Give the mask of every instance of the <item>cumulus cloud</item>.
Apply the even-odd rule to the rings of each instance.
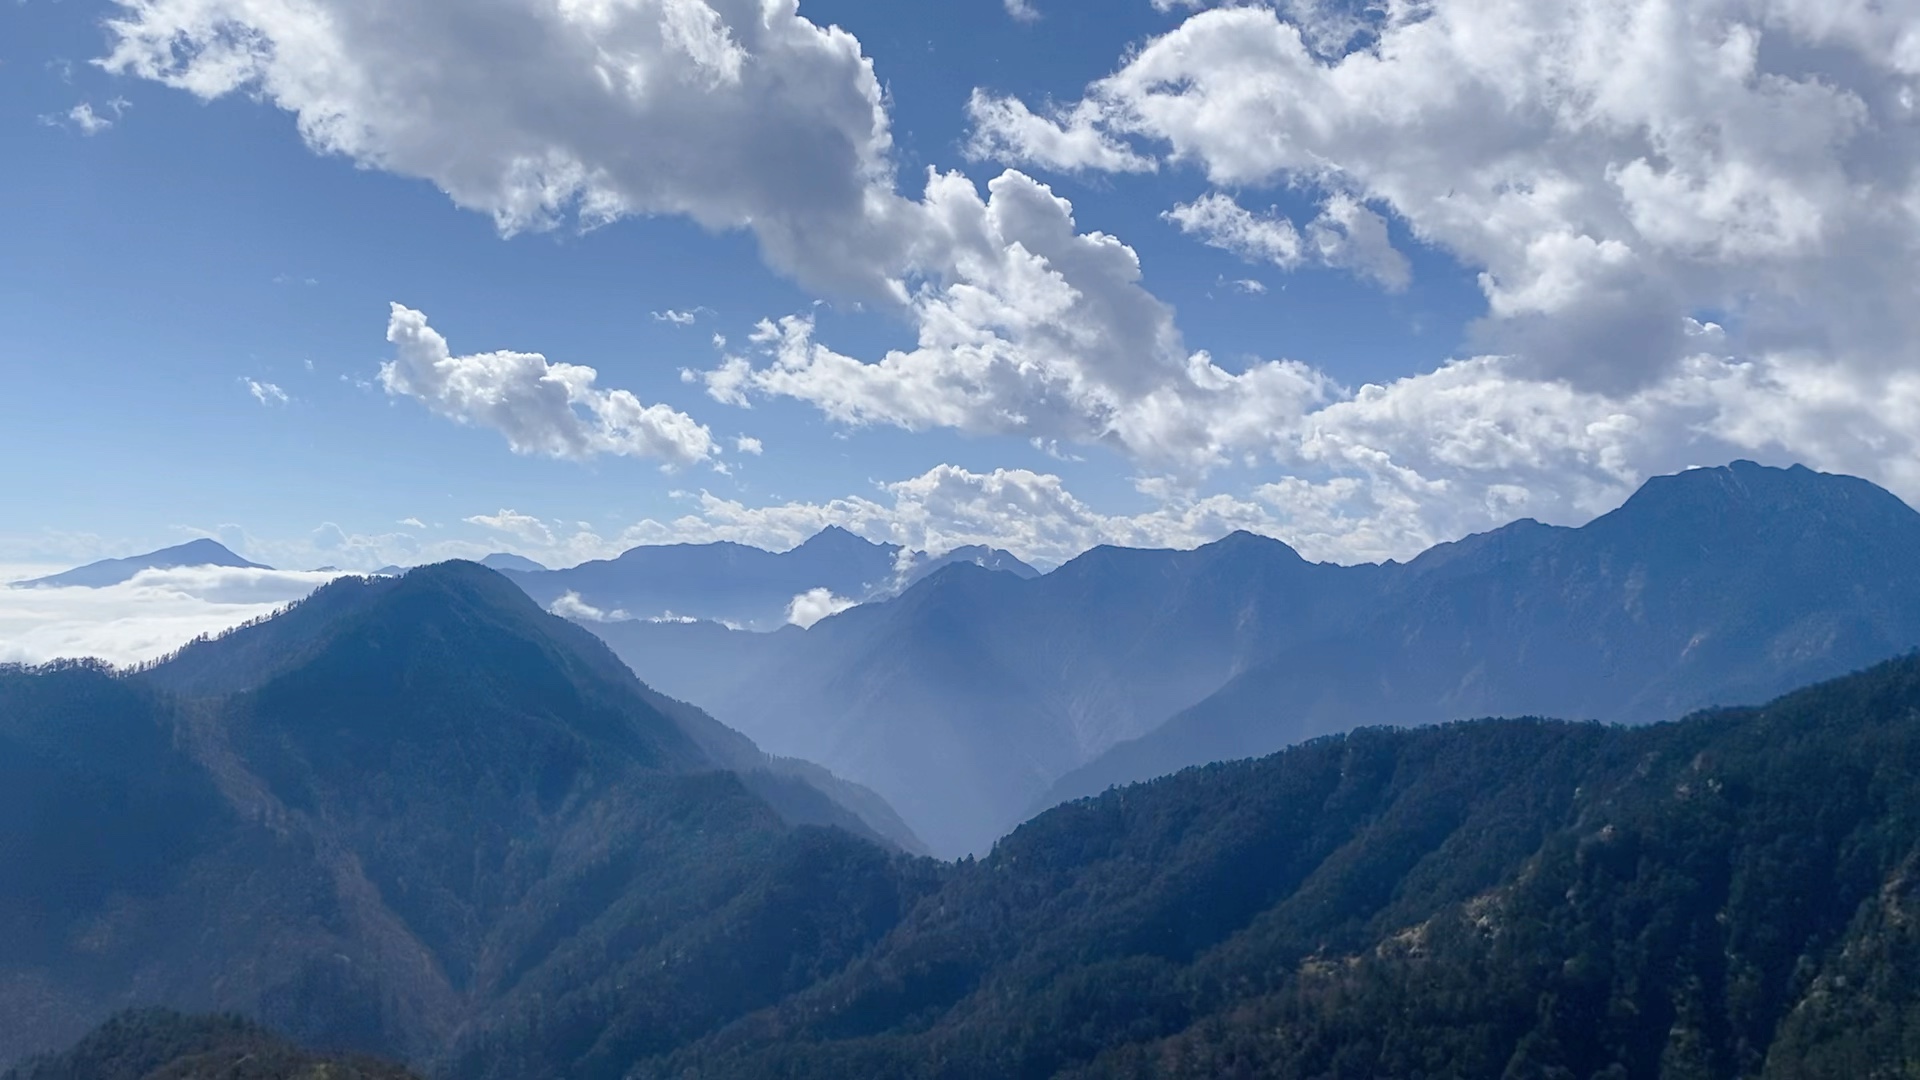
[[[1162,216],[1205,243],[1233,253],[1248,261],[1267,262],[1286,269],[1298,266],[1304,257],[1303,239],[1291,221],[1274,213],[1256,214],[1243,208],[1230,196],[1216,191],[1192,202],[1177,205]]]
[[[855,293],[885,293],[897,237],[887,226],[887,208],[874,202],[876,182],[888,174],[891,140],[881,87],[853,35],[803,19],[794,0],[640,0],[619,4],[516,0],[482,5],[424,0],[116,0],[105,70],[158,81],[208,99],[248,93],[294,114],[302,137],[317,151],[437,184],[459,205],[491,215],[503,232],[546,228],[571,220],[588,227],[639,214],[682,214],[714,229],[751,228],[773,264],[820,288]]]
[[[497,514],[469,516],[463,520],[468,523],[481,526],[509,534],[529,543],[550,547],[554,540],[554,534],[547,524],[537,517],[520,513],[512,509],[502,509]]]
[[[1268,361],[1233,373],[1186,349],[1169,308],[1140,285],[1141,267],[1134,250],[1109,234],[1077,231],[1070,204],[1027,175],[1011,170],[989,182],[987,196],[957,173],[930,176],[924,204],[939,223],[950,254],[946,280],[919,288],[910,301],[919,330],[917,346],[867,363],[817,342],[812,319],[801,315],[762,323],[751,342],[770,361],[759,367],[736,355],[703,375],[709,394],[724,403],[743,404],[750,392],[791,397],[812,403],[836,420],[853,424],[883,423],[914,430],[938,427],[1050,440],[1106,443],[1142,461],[1197,473],[1226,461],[1234,451],[1269,443],[1272,417],[1298,415],[1333,389],[1327,379],[1298,363]]]
[[[839,613],[857,605],[857,601],[834,595],[830,589],[821,587],[794,596],[787,608],[787,623],[807,629],[823,619]]]
[[[143,571],[128,582],[105,588],[0,588],[0,662],[41,663],[55,658],[94,656],[120,665],[161,657],[199,635],[218,632],[273,611],[305,596],[337,574],[198,567]]]
[[[212,97],[247,92],[292,112],[310,145],[369,167],[427,179],[509,231],[665,212],[754,233],[773,266],[822,293],[869,299],[912,322],[916,345],[864,360],[833,349],[804,315],[767,321],[739,353],[690,378],[729,405],[774,395],[809,402],[839,422],[1010,435],[1040,446],[1103,443],[1169,484],[1156,522],[1256,520],[1319,538],[1328,552],[1395,552],[1517,510],[1569,519],[1603,507],[1646,474],[1745,452],[1859,473],[1920,495],[1914,256],[1920,249],[1920,32],[1904,7],[1788,0],[1622,0],[1584,5],[1296,0],[1266,4],[1162,3],[1195,14],[1129,53],[1075,101],[1033,104],[984,92],[970,98],[971,154],[1046,168],[1126,174],[1191,165],[1217,191],[1298,190],[1320,207],[1304,225],[1252,214],[1262,261],[1339,267],[1396,290],[1412,277],[1393,236],[1407,236],[1475,273],[1488,308],[1465,355],[1389,384],[1346,386],[1286,358],[1225,365],[1186,344],[1167,306],[1144,289],[1136,253],[1118,238],[1077,228],[1067,201],[1015,169],[980,187],[958,174],[932,173],[918,198],[897,191],[884,96],[855,39],[801,18],[794,0],[637,0],[617,5],[524,0],[462,5],[399,0],[117,0],[106,67]],[[644,453],[681,464],[713,455],[712,436],[684,415],[594,387],[591,370],[510,352],[455,358],[418,314],[395,309],[400,349],[389,378],[445,416],[496,427],[526,454]],[[1210,469],[1272,467],[1266,486],[1214,505],[1196,491]],[[1238,203],[1199,203],[1231,227]]]
[[[1069,172],[1088,170],[1124,172],[1145,172],[1157,169],[1156,159],[1135,152],[1124,143],[1103,133],[1096,125],[1096,113],[1087,109],[1038,115],[1017,98],[995,95],[977,89],[972,92],[966,110],[973,129],[967,148],[968,156],[975,159],[1011,159]]]
[[[551,614],[578,621],[599,622],[625,621],[631,617],[622,609],[603,610],[583,601],[576,592],[568,591],[550,604],[548,609]]]
[[[513,452],[582,460],[605,454],[657,458],[672,466],[707,461],[717,450],[709,430],[686,414],[660,404],[644,405],[629,391],[597,388],[598,371],[586,366],[549,362],[541,354],[504,351],[456,357],[423,313],[393,303],[387,337],[396,349],[395,358],[381,365],[379,379],[388,394],[418,399],[434,412],[459,422],[491,427],[505,436]]]
[[[1890,7],[1765,0],[1627,0],[1597,5],[1437,3],[1391,4],[1338,30],[1338,4],[1241,5],[1202,11],[1137,51],[1060,114],[1056,135],[1108,141],[1198,164],[1216,184],[1314,186],[1389,209],[1419,238],[1476,270],[1489,306],[1485,342],[1526,362],[1533,373],[1620,393],[1670,373],[1688,357],[1684,320],[1705,311],[1732,311],[1742,354],[1811,346],[1866,366],[1906,360],[1917,318],[1907,266],[1920,236],[1915,167],[1920,150],[1912,83],[1920,68],[1912,13]],[[1396,276],[1351,201],[1328,206],[1348,256],[1388,282]]]
[[[756,456],[763,454],[764,446],[760,439],[753,437],[742,435],[735,439],[736,450],[741,453]]]

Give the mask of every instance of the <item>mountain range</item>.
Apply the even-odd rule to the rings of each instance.
[[[815,593],[821,602],[843,606],[889,596],[950,564],[978,565],[1030,579],[1039,573],[1007,552],[985,547],[962,547],[934,557],[895,545],[871,542],[839,527],[828,527],[795,548],[780,553],[731,542],[639,546],[608,560],[595,560],[562,570],[511,573],[512,579],[545,607],[568,598],[560,610],[589,613],[589,621],[676,621],[696,619],[753,630],[772,630],[806,618],[796,608],[796,601]]]
[[[490,570],[454,563],[387,581],[341,581],[287,613],[132,675],[82,663],[0,672],[0,811],[22,827],[0,833],[0,1060],[77,1039],[82,1018],[128,1003],[242,1009],[318,1048],[311,1056],[244,1025],[150,1013],[125,1015],[22,1074],[30,1080],[106,1077],[58,1069],[182,1046],[180,1062],[248,1040],[292,1064],[262,1080],[355,1074],[319,1054],[376,1050],[448,1080],[889,1077],[1257,1077],[1374,1080],[1379,1077],[1824,1078],[1900,1076],[1920,1031],[1920,663],[1913,655],[1758,706],[1633,727],[1520,718],[1334,734],[1260,759],[1208,765],[1047,810],[981,857],[947,864],[888,852],[820,798],[768,797],[701,748],[713,735],[659,710],[588,636],[546,616]]]
[[[645,681],[704,708],[774,752],[812,759],[881,793],[941,856],[983,852],[1008,828],[1048,805],[1198,763],[1259,755],[1312,737],[1370,723],[1421,724],[1486,715],[1544,715],[1643,723],[1711,705],[1751,703],[1920,646],[1920,515],[1890,493],[1859,479],[1741,462],[1654,478],[1617,510],[1577,529],[1524,521],[1432,549],[1407,563],[1347,566],[1309,563],[1281,542],[1242,533],[1189,552],[1096,548],[1043,576],[1023,578],[970,565],[947,566],[893,597],[768,635],[711,625],[637,621],[589,623]]]

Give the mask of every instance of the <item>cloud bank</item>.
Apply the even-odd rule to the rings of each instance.
[[[39,663],[58,658],[92,656],[120,665],[161,657],[201,634],[217,633],[304,597],[338,574],[198,567],[143,571],[127,582],[106,588],[0,588],[0,663]]]
[[[595,368],[549,361],[541,354],[505,351],[456,356],[423,313],[393,303],[386,335],[396,354],[380,368],[380,383],[390,395],[418,399],[435,413],[462,423],[488,427],[503,434],[513,452],[582,460],[603,454],[659,459],[671,465],[693,464],[712,458],[719,449],[709,430],[687,414],[659,404],[645,405],[629,391],[599,389]]]

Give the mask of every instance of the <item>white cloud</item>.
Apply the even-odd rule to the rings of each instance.
[[[677,213],[714,229],[752,229],[771,263],[818,288],[858,295],[891,295],[888,279],[905,251],[890,219],[898,207],[886,197],[891,139],[880,85],[853,35],[802,18],[795,0],[514,0],[480,4],[417,0],[116,0],[118,10],[105,21],[112,51],[100,62],[109,72],[155,80],[205,98],[250,94],[294,114],[302,137],[318,152],[435,183],[459,205],[491,215],[503,232],[547,228],[571,220],[589,227],[629,216]]]
[[[823,619],[839,613],[857,605],[857,601],[834,595],[830,589],[821,587],[794,596],[787,608],[787,623],[804,628],[808,628]]]
[[[1026,162],[1061,171],[1098,170],[1120,172],[1148,172],[1158,168],[1154,158],[1138,154],[1122,142],[1105,135],[1096,125],[1092,110],[1056,111],[1042,117],[1016,98],[994,95],[976,88],[971,95],[966,110],[973,129],[967,148],[968,156],[977,160],[1003,159]]]
[[[1046,440],[1107,443],[1142,461],[1198,473],[1221,463],[1234,451],[1271,442],[1273,417],[1295,416],[1330,393],[1331,383],[1302,365],[1276,361],[1232,373],[1184,347],[1169,308],[1142,287],[1135,251],[1108,234],[1077,232],[1070,204],[1030,177],[1012,170],[990,182],[985,200],[971,182],[955,174],[931,176],[924,202],[953,253],[944,284],[927,284],[911,297],[920,343],[869,364],[816,342],[813,322],[803,315],[761,324],[752,341],[771,362],[760,368],[735,355],[704,376],[710,396],[737,405],[751,392],[808,400],[841,423],[886,423],[913,430],[941,427]]]
[[[256,401],[265,406],[286,405],[290,400],[288,394],[276,384],[243,376],[242,382]]]
[[[61,657],[95,656],[120,665],[148,660],[172,651],[202,633],[215,633],[271,612],[303,597],[336,574],[201,567],[144,571],[125,583],[101,589],[69,588],[0,589],[0,662],[38,663]]]
[[[676,326],[691,326],[697,319],[697,311],[691,310],[686,311],[671,309],[656,311],[649,313],[654,321],[666,322]]]
[[[1393,291],[1405,290],[1412,274],[1408,260],[1392,244],[1385,219],[1346,194],[1331,195],[1304,235],[1289,219],[1272,211],[1256,213],[1247,210],[1225,193],[1213,192],[1191,202],[1180,204],[1162,215],[1187,234],[1250,262],[1265,262],[1291,271],[1310,259],[1323,265],[1349,269]]]
[[[464,519],[467,523],[482,526],[509,534],[527,542],[545,547],[553,545],[554,534],[547,524],[538,518],[509,509],[502,509],[496,514],[471,516]]]
[[[1017,21],[1030,22],[1038,20],[1041,16],[1029,0],[1003,0],[1007,13]]]
[[[1235,290],[1247,295],[1262,295],[1269,291],[1267,287],[1263,282],[1256,279],[1238,279],[1229,283]]]
[[[758,456],[764,453],[764,447],[762,441],[758,438],[742,435],[735,439],[736,450],[741,453]]]
[[[1920,71],[1920,26],[1904,6],[1814,4],[1808,0],[1635,0],[1573,5],[1439,1],[1386,5],[1349,26],[1351,45],[1322,56],[1338,4],[1243,5],[1203,11],[1135,52],[1064,111],[1060,134],[1161,148],[1225,186],[1296,185],[1386,208],[1416,236],[1477,271],[1489,305],[1485,341],[1523,361],[1534,374],[1621,393],[1673,373],[1689,354],[1683,321],[1704,311],[1732,311],[1738,355],[1810,347],[1866,368],[1908,362],[1920,316],[1908,267],[1920,240],[1920,144],[1912,83]],[[1329,217],[1354,265],[1390,283],[1398,273],[1371,239],[1372,223],[1341,213],[1358,204],[1331,204]]]
[[[1127,55],[1077,101],[1037,105],[976,93],[971,152],[1059,169],[1127,173],[1191,164],[1218,190],[1295,189],[1322,207],[1304,226],[1251,214],[1266,262],[1336,265],[1395,289],[1410,278],[1388,226],[1476,273],[1488,307],[1470,356],[1382,386],[1349,387],[1285,358],[1226,367],[1186,345],[1169,308],[1144,289],[1135,252],[1115,237],[1077,229],[1068,204],[1022,172],[1006,171],[981,190],[960,175],[933,174],[918,200],[896,191],[884,98],[856,40],[804,20],[792,0],[513,1],[460,5],[408,0],[120,0],[107,67],[211,96],[248,92],[293,112],[310,145],[370,167],[427,179],[510,230],[665,212],[756,234],[772,265],[818,291],[875,300],[912,321],[917,344],[868,361],[834,351],[804,316],[766,322],[745,351],[692,378],[729,405],[772,394],[810,402],[837,421],[1010,435],[1044,446],[1103,443],[1171,482],[1142,536],[1265,516],[1334,554],[1395,553],[1513,510],[1577,518],[1650,473],[1750,451],[1858,473],[1920,495],[1920,305],[1910,268],[1920,245],[1920,26],[1906,7],[1789,0],[1628,0],[1574,5],[1450,0],[1372,5],[1323,0],[1207,7]],[[446,415],[499,428],[522,453],[643,452],[682,463],[714,454],[707,429],[661,405],[643,433],[583,369],[513,352],[453,358],[416,313],[408,345],[426,357],[416,395]],[[1270,484],[1241,498],[1185,496],[1210,469],[1277,465]],[[856,499],[763,515],[757,528],[782,528]],[[1078,527],[1040,530],[1032,550],[1064,550]],[[1128,530],[1095,514],[1084,535]]]
[[[1330,266],[1344,267],[1373,280],[1390,291],[1404,291],[1412,280],[1409,260],[1393,246],[1385,219],[1350,196],[1337,193],[1327,200],[1322,212],[1308,227],[1308,236],[1321,261]]]
[[[578,621],[605,622],[625,621],[630,618],[626,611],[618,609],[610,611],[603,610],[583,601],[576,592],[568,591],[551,604],[548,609],[551,614]]]
[[[1242,528],[1279,535],[1282,519],[1255,497],[1189,496],[1173,485],[1156,508],[1132,515],[1102,513],[1073,494],[1059,476],[1014,468],[975,472],[953,465],[940,465],[919,476],[878,485],[871,496],[853,495],[817,503],[793,502],[756,506],[704,492],[689,495],[694,511],[669,521],[645,520],[600,543],[616,549],[645,544],[730,540],[776,550],[788,549],[832,524],[876,541],[939,554],[960,546],[981,544],[1003,548],[1040,567],[1056,565],[1099,543],[1190,548]]]
[[[111,117],[95,111],[90,102],[81,102],[63,114],[48,114],[38,117],[43,125],[55,127],[69,127],[85,136],[93,136],[111,128],[131,105],[124,98],[115,98],[108,102],[107,109],[112,113]]]
[[[425,523],[416,517],[409,517],[400,520],[395,523],[414,529],[424,529],[427,527]]]
[[[1248,261],[1269,262],[1284,269],[1293,269],[1304,259],[1302,237],[1289,219],[1274,213],[1256,214],[1243,208],[1230,196],[1215,191],[1193,202],[1178,205],[1163,215],[1186,233],[1197,237],[1207,244],[1233,253]]]
[[[460,422],[490,427],[504,434],[513,452],[582,460],[603,454],[656,458],[674,466],[711,459],[717,447],[708,429],[683,413],[661,404],[644,405],[629,391],[599,389],[595,368],[547,361],[541,354],[505,351],[461,356],[453,356],[445,339],[428,325],[425,314],[394,304],[386,337],[396,346],[396,358],[381,365],[380,382],[390,395],[417,398],[435,412]]]

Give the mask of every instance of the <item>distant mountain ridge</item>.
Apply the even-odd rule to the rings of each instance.
[[[202,538],[179,545],[127,558],[102,560],[54,575],[12,583],[14,587],[77,587],[100,588],[127,582],[143,570],[207,566],[268,570],[273,568],[243,559],[215,540]]]
[[[1348,624],[1344,632],[1277,653],[1135,742],[1121,744],[1060,781],[1041,802],[1055,802],[1196,763],[1255,755],[1360,722],[1419,724],[1479,715],[1555,715],[1642,724],[1707,706],[1754,703],[1920,645],[1920,513],[1866,480],[1744,463],[1653,478],[1618,509],[1576,530],[1524,522],[1430,552],[1410,562],[1378,610]]]
[[[1038,572],[1005,551],[980,546],[959,548],[934,558],[895,545],[871,542],[837,526],[829,526],[796,547],[781,553],[732,542],[638,546],[608,560],[595,560],[562,570],[523,573],[511,566],[513,580],[545,607],[567,597],[612,619],[692,618],[759,630],[774,630],[786,624],[795,598],[821,588],[846,601],[863,602],[886,597],[945,566],[964,561],[1028,578]]]
[[[1672,716],[1702,705],[1748,703],[1920,646],[1920,514],[1866,480],[1744,462],[1652,479],[1619,509],[1577,529],[1524,521],[1432,549],[1406,564],[1312,565],[1279,541],[1241,533],[1189,552],[1096,548],[1036,580],[944,569],[893,598],[776,635],[728,633],[718,627],[621,623],[593,626],[643,677],[780,751],[808,757],[880,791],[940,854],[979,852],[1015,823],[1051,804],[1194,764],[1264,754],[1303,739],[1371,722],[1426,723],[1484,715],[1558,715],[1638,722]]]

